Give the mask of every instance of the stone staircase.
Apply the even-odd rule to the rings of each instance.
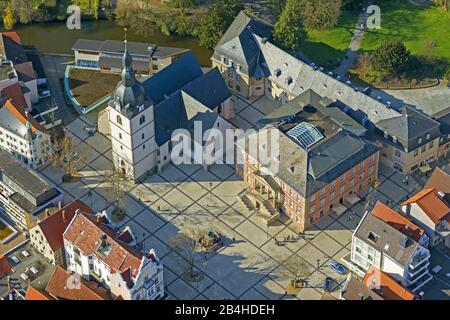
[[[249,188],[246,188],[237,196],[240,203],[250,211],[256,211],[257,216],[261,218],[266,225],[270,225],[274,223],[280,216],[280,212],[274,208],[268,199],[266,199],[259,194],[250,190]],[[257,201],[262,204],[258,210],[254,204]]]

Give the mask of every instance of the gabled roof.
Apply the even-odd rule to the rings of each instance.
[[[31,81],[36,79],[37,77],[35,72],[33,66],[32,62],[24,62],[26,63],[16,64],[14,67],[18,75],[19,80],[25,82]]]
[[[90,208],[80,200],[76,199],[45,219],[39,222],[38,225],[44,236],[49,244],[51,248],[54,252],[64,247],[63,234],[75,215],[76,211],[79,210],[89,213],[94,213],[91,208]]]
[[[169,97],[156,105],[154,109],[156,140],[157,144],[160,146],[170,140],[173,131],[177,129],[183,129],[192,130],[193,124],[196,120],[202,121],[202,126],[203,132],[211,128],[219,116],[210,110],[218,106],[227,99],[231,97],[231,93],[225,83],[219,71],[215,68],[200,76],[178,90]],[[212,88],[207,90],[204,88]]]
[[[214,58],[220,61],[222,55],[229,59],[231,59],[236,63],[241,64],[244,72],[247,72],[254,77],[258,67],[258,58],[260,55],[260,50],[257,42],[255,39],[254,34],[258,35],[265,38],[271,38],[272,30],[273,26],[254,17],[250,16],[243,11],[241,11],[227,30],[215,48]]]
[[[26,109],[28,106],[22,90],[22,87],[19,82],[17,82],[5,88],[1,91],[2,93],[2,99],[5,100],[9,100],[12,104],[22,108],[22,109]]]
[[[400,111],[401,116],[383,120],[377,123],[377,126],[380,130],[388,132],[389,135],[396,137],[406,150],[413,150],[420,146],[418,142],[418,138],[423,137],[422,141],[427,142],[424,140],[426,133],[430,133],[434,129],[434,135],[432,139],[436,138],[439,134],[439,122],[436,121],[409,107],[404,106]]]
[[[438,167],[437,166],[428,180],[425,186],[425,188],[434,188],[439,192],[443,192],[446,194],[450,194],[450,175],[446,172]]]
[[[13,31],[11,32],[2,32],[2,36],[3,35],[9,38],[18,44],[21,44],[21,39],[18,33]]]
[[[44,291],[39,290],[35,288],[31,285],[29,285],[26,293],[25,300],[55,300],[55,298],[54,298],[46,292]]]
[[[185,55],[143,82],[147,94],[151,100],[156,105],[175,92],[188,84],[203,74],[200,67],[191,51]]]
[[[397,228],[383,220],[379,218],[374,214],[375,208],[364,216],[354,234],[354,236],[363,241],[378,251],[388,256],[395,261],[401,266],[406,266],[417,249],[419,245],[414,239],[405,234]],[[377,214],[389,221],[383,214]]]
[[[46,290],[49,294],[57,299],[66,300],[107,300],[111,299],[111,295],[106,290],[95,283],[87,280],[80,276],[75,274],[71,274],[60,266],[56,266],[56,267],[47,285]]]
[[[39,132],[47,133],[46,129],[39,124],[36,120],[29,115],[27,115],[23,107],[17,104],[12,102],[12,100],[7,100],[0,108],[0,113],[9,113],[9,115],[5,115],[0,117],[0,126],[1,126],[23,137],[27,134],[27,130],[26,125],[27,120],[31,123],[32,127],[32,132],[41,131]],[[1,121],[2,117],[4,121]]]
[[[342,295],[345,300],[385,300],[375,292],[368,288],[365,284],[353,277],[351,277],[345,284],[342,291]]]
[[[388,224],[402,233],[412,238],[414,241],[419,242],[420,238],[424,234],[424,230],[420,228],[416,225],[410,220],[404,217],[386,205],[379,201],[378,201],[373,209],[372,214],[376,217]]]
[[[440,197],[437,192],[435,188],[426,188],[421,191],[403,203],[402,206],[409,205],[409,204],[416,203],[423,211],[433,222],[433,223],[438,224],[441,220],[446,218],[450,213],[450,208]]]
[[[7,257],[0,254],[0,278],[2,278],[6,275],[10,274],[12,269],[12,267],[10,263],[9,262]]]
[[[3,33],[0,36],[0,53],[1,53],[14,64],[14,65],[23,63],[28,62],[28,60],[24,50],[22,46]]]
[[[375,268],[376,267],[371,266],[368,270],[362,282],[368,287],[375,292],[385,300],[414,300],[414,294],[400,284],[393,278],[388,274]]]
[[[108,226],[97,221],[97,216],[83,212],[78,212],[75,216],[71,223],[65,232],[63,236],[69,242],[76,247],[85,255],[94,255],[100,260],[104,262],[110,268],[112,273],[117,272],[121,272],[130,268],[134,277],[138,275],[143,254],[135,248],[116,240],[116,233]],[[109,248],[107,252],[101,252],[100,247],[105,243]]]

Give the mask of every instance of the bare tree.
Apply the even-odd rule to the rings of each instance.
[[[174,236],[169,239],[169,243],[185,258],[186,262],[186,275],[192,280],[196,280],[200,275],[199,273],[194,271],[197,260],[197,255],[203,248],[201,242],[200,244],[200,239],[205,235],[205,231],[199,228],[193,227],[187,227],[181,231],[181,232]]]
[[[294,255],[289,258],[282,264],[288,272],[291,278],[291,288],[295,289],[299,289],[299,284],[305,284],[305,278],[312,272],[307,262],[302,258],[297,255]]]
[[[103,176],[103,183],[105,184],[107,192],[111,197],[113,201],[115,208],[112,214],[112,218],[113,222],[117,222],[123,219],[125,212],[123,204],[126,194],[123,185],[127,182],[128,178],[121,170],[117,169],[113,169],[106,172]]]
[[[57,139],[55,142],[56,149],[52,155],[52,161],[55,166],[62,169],[64,171],[65,175],[63,179],[67,179],[69,180],[77,176],[78,172],[76,168],[76,164],[83,160],[78,154],[75,149],[71,134],[65,129],[63,138]]]

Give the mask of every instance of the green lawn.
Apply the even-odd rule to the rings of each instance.
[[[366,30],[361,46],[361,50],[366,51],[372,51],[383,42],[389,39],[401,39],[409,50],[415,55],[423,55],[428,51],[426,43],[430,41],[434,42],[436,45],[434,53],[437,58],[444,58],[450,61],[450,12],[446,13],[442,8],[433,6],[424,7],[424,8],[414,6],[406,0],[401,1],[397,0],[387,0],[378,2],[381,9],[381,29],[377,30]]]
[[[329,30],[307,30],[308,34],[308,39],[300,49],[317,64],[331,69],[339,64],[338,59],[342,59],[344,57],[351,39],[358,17],[359,12],[355,11],[344,11],[341,16],[338,26]]]

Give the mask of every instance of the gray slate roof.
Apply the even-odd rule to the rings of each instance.
[[[5,151],[0,151],[0,180],[4,182],[16,192],[12,199],[17,201],[16,203],[24,209],[29,211],[59,194],[59,192],[36,173],[21,162]]]
[[[405,150],[411,151],[416,149],[432,140],[436,139],[440,135],[439,126],[439,122],[436,121],[409,107],[404,106],[400,111],[402,116],[395,117],[390,119],[385,119],[377,123],[377,128],[382,132],[386,131],[389,135],[397,138],[397,143]],[[430,132],[430,138],[426,140],[426,134]],[[419,138],[422,138],[422,142],[419,144]]]
[[[374,248],[391,258],[402,266],[406,266],[419,245],[419,244],[399,231],[375,216],[370,212],[364,217],[354,235],[361,240],[369,244]],[[379,236],[379,238],[375,243],[367,238],[370,232],[372,232]],[[404,247],[401,242],[405,241],[406,245]],[[385,249],[388,244],[388,250]]]
[[[260,130],[278,131],[279,137],[279,170],[274,174],[302,195],[308,197],[349,170],[364,159],[377,152],[381,148],[378,144],[363,135],[365,131],[357,123],[331,104],[329,100],[321,98],[312,91],[299,96],[259,122]],[[307,150],[303,149],[299,144],[278,129],[279,120],[287,116],[302,112],[304,107],[313,105],[319,112],[324,112],[325,125],[330,127],[337,126],[344,120],[349,130],[335,129],[324,139]],[[271,143],[268,143],[268,153],[272,153]],[[259,142],[259,146],[268,142],[267,141]],[[334,112],[334,119],[330,118]],[[355,135],[354,132],[358,133],[360,136]],[[326,113],[330,110],[330,114]]]
[[[222,56],[232,60],[242,66],[242,71],[253,76],[260,70],[259,61],[259,49],[254,34],[258,34],[262,37],[271,38],[272,26],[254,17],[251,17],[242,11],[241,11],[230,26],[215,48],[215,51],[213,57],[220,62]]]
[[[127,42],[127,48],[132,56],[143,56],[149,58],[152,56],[156,58],[164,58],[176,54],[178,54],[189,51],[189,49],[158,46],[155,44],[136,42]],[[122,56],[124,52],[124,42],[115,40],[97,41],[99,40],[78,39],[75,43],[72,48],[73,51],[84,51],[96,53],[110,53]]]
[[[213,69],[199,77],[177,91],[168,98],[156,105],[154,109],[155,122],[156,142],[160,147],[170,139],[173,131],[180,128],[192,131],[194,121],[201,121],[203,132],[212,128],[218,117],[217,113],[211,111],[232,95],[225,83],[220,73],[217,69]]]

